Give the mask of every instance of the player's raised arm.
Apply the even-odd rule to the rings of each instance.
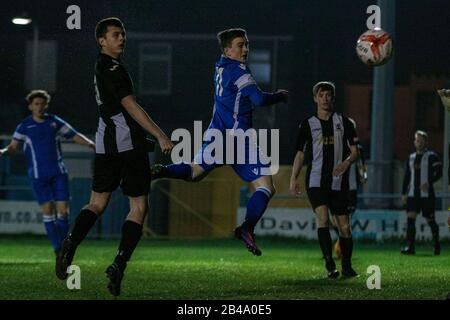
[[[163,131],[162,131],[145,111],[136,101],[133,95],[129,95],[121,99],[121,103],[132,118],[145,130],[149,133],[153,135],[157,139],[161,149],[163,153],[169,153],[172,148],[173,148],[173,144]]]
[[[288,102],[289,92],[286,90],[280,89],[273,93],[264,92],[260,90],[258,86],[255,84],[242,89],[242,96],[248,96],[253,104],[256,106],[263,106],[272,105],[281,102],[286,103]]]

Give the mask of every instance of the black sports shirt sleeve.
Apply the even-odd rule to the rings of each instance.
[[[357,145],[359,142],[354,125],[352,123],[347,117],[343,117],[344,129],[344,138],[347,142],[348,140],[349,145]]]
[[[442,177],[442,163],[437,155],[433,153],[434,154],[430,155],[430,183],[433,184],[437,181]]]
[[[305,145],[312,140],[311,135],[309,124],[307,120],[306,120],[301,123],[298,132],[296,147],[296,150],[304,152]]]

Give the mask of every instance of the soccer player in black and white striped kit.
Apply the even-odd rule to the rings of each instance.
[[[439,239],[439,228],[435,220],[435,194],[433,184],[441,178],[442,174],[442,164],[437,154],[432,151],[427,149],[428,136],[426,132],[418,130],[415,134],[414,144],[416,151],[409,156],[406,163],[405,174],[403,184],[402,201],[406,203],[407,217],[407,231],[406,236],[408,245],[401,249],[401,253],[406,254],[415,254],[415,241],[416,229],[415,225],[417,214],[422,212],[423,216],[427,221],[431,229],[435,255],[439,255],[441,250]]]
[[[329,212],[333,216],[339,231],[339,238],[342,251],[342,276],[347,277],[353,277],[358,275],[353,269],[351,261],[353,246],[349,217],[349,168],[358,158],[357,144],[358,140],[355,129],[349,118],[335,112],[333,106],[335,95],[335,87],[333,83],[324,81],[316,84],[313,88],[313,95],[317,108],[317,113],[303,121],[300,126],[297,144],[297,152],[294,160],[290,182],[290,191],[295,195],[300,194],[300,185],[298,178],[303,164],[304,158],[311,159],[311,163],[308,167],[305,182],[307,194],[317,219],[318,227],[318,236],[321,250],[325,259],[325,265],[329,278],[337,278],[339,274],[332,256],[332,242],[329,229]]]
[[[96,62],[94,83],[95,95],[100,114],[96,135],[96,151],[92,189],[90,201],[81,211],[76,219],[72,230],[64,241],[56,263],[56,275],[61,279],[67,279],[67,267],[71,264],[76,249],[86,236],[99,217],[104,211],[114,190],[121,186],[124,195],[128,196],[130,205],[130,211],[122,227],[122,235],[117,254],[112,264],[107,268],[106,273],[109,279],[108,290],[117,297],[120,293],[120,288],[126,266],[142,235],[142,226],[148,207],[148,196],[151,181],[147,148],[146,131],[156,137],[163,153],[168,153],[174,145],[136,101],[134,95],[133,83],[121,60],[126,40],[125,28],[119,18],[106,18],[97,23],[96,30],[96,40],[101,49]]]

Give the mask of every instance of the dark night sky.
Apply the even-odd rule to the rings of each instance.
[[[302,80],[309,89],[309,82],[322,79],[332,79],[340,86],[352,83],[370,83],[372,79],[372,69],[365,66],[356,58],[355,45],[357,38],[366,28],[366,8],[377,1],[332,0],[326,1],[301,1],[297,0],[259,1],[230,0],[226,1],[186,1],[182,0],[154,1],[76,1],[22,0],[10,1],[2,3],[0,14],[0,42],[0,58],[3,70],[0,74],[0,105],[23,103],[25,92],[23,85],[24,41],[32,38],[31,28],[14,26],[11,22],[11,16],[26,12],[39,22],[41,39],[52,39],[64,44],[70,43],[70,50],[65,49],[60,55],[64,65],[58,69],[58,77],[74,77],[73,90],[83,91],[82,86],[77,84],[78,72],[85,72],[91,78],[93,59],[97,50],[93,36],[95,24],[99,19],[109,16],[119,16],[124,22],[128,31],[142,31],[158,33],[190,33],[213,34],[225,28],[239,26],[247,29],[250,39],[252,35],[292,35],[296,63],[295,80],[299,85],[291,88],[301,101]],[[396,84],[408,82],[412,74],[443,75],[450,77],[450,17],[450,0],[399,0],[396,7],[395,60]],[[70,31],[66,29],[67,7],[76,3],[81,9],[82,31]],[[58,105],[68,105],[80,95],[80,103],[84,104],[83,95],[65,91],[66,101],[58,95]],[[12,129],[3,116],[0,132],[7,133]],[[63,111],[64,116],[77,117],[77,111]],[[213,52],[214,60],[219,52]],[[189,56],[189,49],[184,53]]]
[[[283,0],[275,1],[244,1],[240,0],[216,1],[170,1],[91,1],[79,0],[75,3],[80,6],[82,11],[82,31],[69,31],[65,28],[66,8],[74,1],[51,1],[47,0],[33,1],[18,0],[3,2],[0,14],[0,26],[3,35],[7,35],[8,39],[1,50],[2,56],[7,54],[8,41],[13,37],[22,37],[26,27],[18,28],[10,23],[11,16],[26,11],[30,15],[37,17],[42,33],[50,37],[71,32],[81,32],[92,35],[95,22],[101,18],[112,15],[119,16],[126,24],[128,30],[155,32],[215,33],[219,30],[238,25],[248,29],[249,34],[294,35],[297,39],[308,38],[319,47],[320,61],[329,61],[336,59],[347,61],[346,56],[354,53],[354,43],[359,34],[365,29],[365,21],[368,16],[365,11],[368,5],[376,3],[376,1],[364,1],[344,0],[314,1]],[[450,28],[450,1],[446,0],[397,0],[395,47],[396,56],[410,68],[416,69],[420,72],[436,71],[442,68],[449,70],[448,65],[441,62],[450,56],[449,32]]]

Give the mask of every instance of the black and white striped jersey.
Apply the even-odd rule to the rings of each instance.
[[[430,150],[426,150],[421,155],[415,152],[410,155],[406,163],[403,185],[403,194],[409,197],[424,198],[430,197],[434,199],[435,195],[433,185],[436,181],[440,179],[442,175],[442,163],[436,153]],[[428,183],[428,190],[421,190],[421,185],[426,183]]]
[[[121,103],[121,99],[129,95],[133,95],[133,83],[128,73],[120,60],[115,59],[108,55],[99,53],[95,67],[95,75],[94,79],[95,95],[99,110],[99,120],[95,139],[96,147],[96,153],[101,154],[111,154],[123,152],[135,149],[145,148],[146,134],[144,130],[127,112]]]
[[[338,177],[333,177],[333,171],[337,164],[346,159],[351,154],[350,146],[358,144],[358,140],[354,126],[347,117],[334,112],[327,121],[320,119],[315,115],[308,118],[301,123],[299,130],[297,142],[297,150],[305,153],[305,158],[311,160],[307,170],[305,183],[307,188],[322,188],[334,190],[349,190],[349,169],[342,175]]]

